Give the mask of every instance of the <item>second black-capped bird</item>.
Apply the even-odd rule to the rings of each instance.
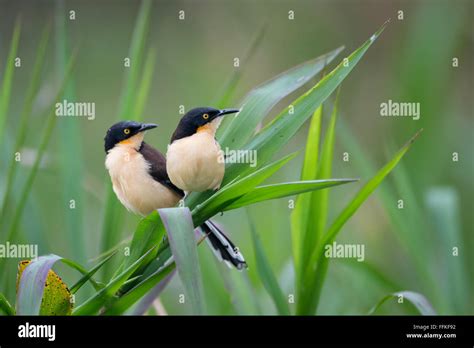
[[[215,139],[215,135],[223,116],[238,113],[240,109],[225,109],[221,110],[209,107],[199,107],[191,110],[183,116],[171,138],[167,153],[167,169],[171,182],[178,187],[187,192],[193,191],[198,192],[212,189],[215,190],[219,189],[224,176],[225,166],[224,157],[219,144]]]
[[[166,159],[164,155],[154,148],[144,142],[145,131],[158,127],[154,124],[141,123],[130,121],[124,121],[115,124],[107,131],[104,141],[106,156],[105,165],[109,173],[116,196],[125,207],[136,214],[144,216],[159,208],[174,207],[184,196],[184,192],[170,181],[166,168]],[[207,239],[218,257],[240,270],[247,266],[243,256],[236,247],[214,222],[209,220],[199,227],[203,232],[208,235]]]

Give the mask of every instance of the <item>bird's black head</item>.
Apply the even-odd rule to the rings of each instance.
[[[157,127],[157,124],[151,124],[141,123],[133,121],[122,121],[115,124],[109,128],[104,139],[104,145],[106,153],[113,148],[116,144],[128,139],[141,132]]]
[[[180,121],[171,139],[171,143],[175,140],[190,136],[197,132],[200,127],[202,127],[220,117],[231,114],[237,113],[241,110],[237,109],[217,109],[209,107],[199,107],[191,110],[184,115]]]

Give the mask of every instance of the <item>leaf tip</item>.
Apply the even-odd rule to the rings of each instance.
[[[387,19],[379,29],[371,36],[369,40],[371,43],[375,41],[385,29],[390,22],[391,18]]]

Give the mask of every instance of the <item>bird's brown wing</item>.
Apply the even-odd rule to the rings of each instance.
[[[149,174],[157,181],[163,185],[167,187],[182,197],[184,196],[184,192],[173,184],[170,180],[166,168],[166,159],[164,155],[149,145],[143,142],[141,147],[139,151],[142,155],[150,164]]]

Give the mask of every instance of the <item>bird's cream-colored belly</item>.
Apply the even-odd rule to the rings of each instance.
[[[133,149],[117,146],[108,153],[105,163],[111,178],[114,192],[122,204],[129,210],[137,214],[145,216],[156,209],[176,206],[181,197],[171,190],[153,179],[147,172],[149,165],[140,153]]]
[[[167,171],[172,183],[183,190],[189,192],[199,192],[211,189],[215,190],[219,189],[225,172],[225,165],[222,152],[219,145],[215,140],[213,135],[206,132],[198,132],[191,136],[177,140],[168,146],[167,157]]]

